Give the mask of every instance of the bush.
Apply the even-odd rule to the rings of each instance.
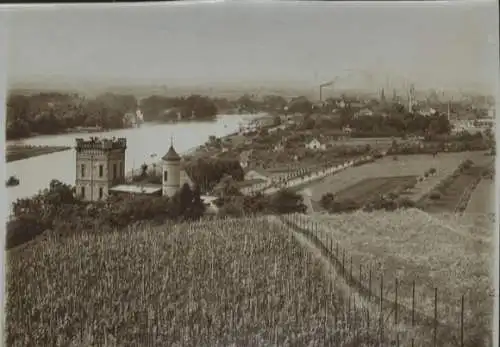
[[[350,212],[360,209],[362,207],[361,204],[356,201],[352,199],[346,199],[339,201],[335,201],[330,205],[329,212],[335,213]]]
[[[320,203],[321,207],[322,207],[327,210],[328,210],[330,206],[331,206],[335,199],[334,194],[330,192],[325,194],[321,197]]]
[[[441,193],[437,192],[432,192],[429,196],[430,199],[433,200],[437,200],[441,199],[442,196]]]
[[[397,204],[399,207],[400,208],[416,208],[417,206],[417,205],[413,200],[406,198],[402,198],[397,200]]]
[[[307,209],[303,202],[303,197],[291,190],[287,189],[282,189],[272,196],[269,201],[269,211],[274,213],[283,214],[298,212],[303,214]]]

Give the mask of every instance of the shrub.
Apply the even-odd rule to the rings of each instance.
[[[329,209],[329,208],[334,201],[335,199],[334,194],[330,192],[325,194],[321,197],[320,204],[324,209]]]
[[[442,196],[441,193],[437,192],[432,192],[429,196],[430,199],[433,200],[437,200],[441,199]]]
[[[401,198],[397,200],[397,205],[398,203],[399,208],[413,208],[417,207],[417,205],[413,200],[406,198]]]
[[[351,212],[357,210],[361,208],[361,204],[360,204],[356,201],[352,199],[346,199],[344,200],[338,201],[334,201],[331,205],[329,209],[329,212],[336,213],[347,212]]]

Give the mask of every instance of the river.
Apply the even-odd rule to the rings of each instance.
[[[33,145],[58,145],[75,147],[75,138],[87,138],[91,136],[106,137],[123,137],[127,139],[126,161],[125,165],[127,173],[133,169],[139,169],[143,163],[149,164],[158,161],[167,151],[170,145],[170,137],[173,136],[174,146],[179,153],[185,153],[206,142],[211,135],[221,137],[237,131],[241,123],[247,123],[263,115],[219,115],[216,121],[210,122],[199,122],[168,124],[156,124],[146,123],[139,128],[123,129],[93,134],[66,134],[51,136],[40,136],[19,141],[8,141],[7,144],[18,143]],[[21,181],[18,186],[7,188],[7,202],[9,207],[18,199],[32,196],[42,189],[47,188],[52,178],[74,185],[76,176],[75,149],[67,151],[49,154],[18,161],[7,163],[7,177],[16,176]]]

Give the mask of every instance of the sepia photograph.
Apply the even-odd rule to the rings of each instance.
[[[495,177],[496,140],[496,99],[498,92],[498,3],[494,1],[466,2],[237,2],[185,2],[157,4],[65,5],[2,8],[6,85],[4,101],[5,177],[1,195],[5,200],[4,297],[2,343],[10,347],[75,346],[136,347],[322,346],[363,347],[490,347],[498,343],[498,230]]]

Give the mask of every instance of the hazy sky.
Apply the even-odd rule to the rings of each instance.
[[[467,87],[472,84],[491,85],[498,70],[498,9],[494,1],[479,5],[425,4],[366,4],[324,3],[261,3],[245,4],[225,3],[167,6],[100,7],[92,6],[17,10],[9,16],[9,79],[13,82],[47,79],[55,81],[62,80],[109,82],[119,78],[128,82],[171,84],[245,83],[282,85],[302,83],[311,85],[328,80],[338,75],[347,75],[346,69],[358,69],[372,72],[376,82],[385,81],[386,75],[405,76],[419,87]],[[359,73],[350,80],[362,81],[370,78]]]

